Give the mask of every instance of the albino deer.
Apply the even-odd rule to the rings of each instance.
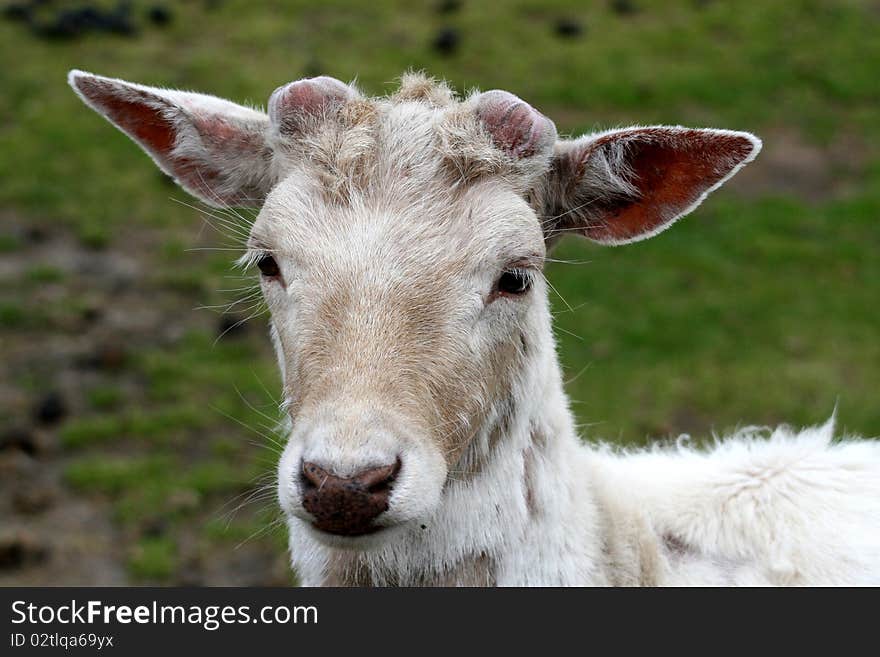
[[[625,244],[655,235],[692,209],[756,155],[762,143],[750,133],[677,127],[635,127],[559,140],[553,122],[511,93],[489,90],[458,101],[446,86],[411,73],[389,98],[367,98],[352,86],[327,77],[300,80],[275,90],[265,113],[207,95],[158,89],[73,71],[69,82],[84,101],[137,142],[184,189],[211,206],[261,206],[248,240],[245,261],[257,264],[284,386],[284,406],[292,424],[278,471],[278,497],[289,526],[291,562],[306,585],[880,584],[880,443],[864,441],[832,443],[833,422],[801,432],[744,430],[704,452],[677,447],[627,454],[580,444],[563,389],[542,270],[548,250],[563,233],[577,233],[601,244]]]

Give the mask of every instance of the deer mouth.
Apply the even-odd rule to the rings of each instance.
[[[389,528],[376,525],[370,525],[361,527],[343,526],[335,526],[317,522],[313,522],[311,526],[318,531],[335,536],[344,537],[357,537],[375,534]]]

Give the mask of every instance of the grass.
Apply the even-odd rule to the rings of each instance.
[[[557,302],[560,348],[568,365],[590,363],[589,369],[568,387],[581,419],[600,424],[590,432],[630,442],[685,430],[726,429],[740,422],[809,424],[821,421],[839,403],[839,415],[848,429],[875,435],[880,427],[880,410],[870,401],[880,381],[880,349],[873,338],[879,328],[876,299],[880,297],[880,263],[864,250],[865,241],[879,237],[876,222],[880,200],[830,203],[814,209],[792,200],[766,200],[748,205],[719,199],[660,239],[619,250],[585,249],[571,243],[560,251],[561,258],[592,260],[587,266],[557,265],[550,276],[575,313]],[[825,239],[830,217],[837,217],[839,227]],[[742,216],[755,228],[742,230]]]
[[[82,411],[59,428],[62,445],[71,458],[66,477],[76,491],[108,499],[126,536],[129,571],[139,581],[174,581],[181,568],[180,535],[195,524],[209,548],[253,534],[249,519],[231,527],[199,511],[240,493],[274,463],[259,433],[279,387],[261,320],[245,335],[216,341],[216,317],[193,306],[222,301],[234,252],[187,252],[192,245],[223,245],[223,238],[205,231],[197,212],[168,198],[185,199],[125,137],[83,107],[64,83],[67,70],[74,67],[151,84],[190,88],[260,105],[280,83],[318,72],[358,81],[369,92],[380,93],[406,68],[424,68],[460,88],[509,88],[555,119],[564,134],[629,123],[684,123],[752,130],[770,139],[782,129],[827,158],[841,142],[857,145],[832,164],[833,189],[818,199],[786,191],[755,196],[719,191],[703,208],[654,241],[607,250],[573,240],[563,242],[554,257],[589,264],[551,264],[548,276],[566,302],[554,297],[560,347],[575,411],[587,434],[630,444],[684,431],[702,434],[748,422],[821,423],[837,404],[846,429],[880,435],[880,351],[877,301],[880,297],[880,109],[877,79],[880,68],[879,16],[871,2],[702,3],[639,0],[634,16],[617,16],[607,3],[552,1],[468,3],[451,16],[401,1],[252,3],[228,0],[210,12],[200,3],[174,3],[175,20],[167,30],[146,26],[135,40],[94,35],[70,42],[35,41],[21,24],[0,22],[0,57],[13,64],[0,71],[0,212],[32,226],[72,235],[85,253],[126,253],[143,263],[135,283],[144,299],[182,326],[179,336],[135,341],[136,349],[117,371],[100,371],[82,388]],[[96,294],[112,304],[120,292],[83,289],[76,274],[50,261],[23,263],[18,274],[0,280],[0,327],[7,345],[23,346],[82,332],[81,312]],[[436,31],[447,25],[461,30],[459,52],[444,57],[429,47]],[[54,384],[55,367],[10,375],[26,393]],[[586,31],[579,39],[558,39],[552,26],[563,16],[581,21]],[[29,247],[25,236],[0,235],[0,253],[9,258]],[[165,535],[152,537],[142,524],[157,515],[171,520]]]
[[[60,282],[64,279],[64,273],[56,267],[49,265],[41,265],[30,268],[25,274],[27,279],[33,283],[44,284]]]
[[[90,390],[87,394],[89,405],[94,409],[98,411],[107,411],[115,409],[119,407],[124,399],[124,395],[118,388],[108,385],[101,385]]]
[[[139,541],[133,550],[128,564],[131,572],[136,578],[151,580],[162,580],[171,577],[177,569],[177,549],[174,541],[166,537],[148,537]]]

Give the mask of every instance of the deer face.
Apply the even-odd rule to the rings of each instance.
[[[387,99],[364,99],[354,88],[327,77],[287,84],[272,95],[267,114],[198,94],[160,90],[75,72],[70,81],[82,98],[134,139],[187,190],[211,205],[261,205],[248,240],[245,260],[259,269],[292,428],[279,468],[279,500],[291,523],[302,522],[321,542],[363,548],[389,539],[398,528],[426,521],[441,502],[454,473],[473,468],[502,445],[503,429],[553,353],[547,297],[542,271],[546,250],[563,232],[575,232],[601,243],[621,244],[655,234],[686,213],[758,152],[759,141],[746,133],[673,127],[633,128],[558,142],[552,122],[515,96],[499,91],[476,94],[459,103],[445,87],[418,76],[405,76],[399,93]]]
[[[272,330],[293,429],[282,459],[279,491],[285,510],[329,533],[351,535],[427,517],[440,498],[449,470],[456,470],[479,429],[496,407],[510,407],[517,375],[526,364],[525,338],[546,315],[546,295],[541,274],[545,245],[537,217],[529,205],[511,189],[495,179],[454,191],[440,172],[410,171],[428,193],[408,195],[396,178],[363,190],[351,190],[344,203],[326,196],[318,175],[305,169],[289,177],[271,192],[251,232],[249,258],[261,267],[263,293],[271,311]]]

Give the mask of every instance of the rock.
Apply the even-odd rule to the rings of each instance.
[[[43,396],[35,405],[33,411],[33,416],[36,421],[44,425],[50,425],[59,422],[67,413],[67,408],[64,400],[60,392],[56,391],[51,391]]]
[[[32,17],[32,6],[25,3],[13,3],[3,7],[2,14],[3,18],[10,20],[29,21]]]
[[[11,535],[0,537],[0,570],[7,570],[16,569],[40,563],[47,559],[50,551],[47,546],[40,544],[34,536],[25,531],[21,531]]]
[[[462,4],[461,0],[441,0],[437,3],[436,8],[437,12],[441,14],[449,14],[454,13],[460,10]]]
[[[131,18],[131,3],[126,0],[121,0],[118,4],[115,10],[104,15],[101,26],[101,30],[123,36],[132,36],[136,34],[137,30]]]
[[[173,18],[173,13],[167,6],[161,5],[154,5],[148,9],[147,15],[149,19],[154,25],[163,26],[169,25]]]
[[[127,352],[125,346],[117,342],[110,342],[101,346],[97,353],[97,363],[100,369],[107,370],[117,370],[122,369],[126,362],[127,358]]]
[[[80,9],[62,11],[55,15],[52,21],[45,23],[33,23],[33,29],[36,34],[48,39],[72,39],[78,37],[89,28],[88,23],[92,20],[95,10],[89,7]]]
[[[128,36],[135,34],[137,29],[131,19],[131,11],[130,2],[123,0],[118,3],[115,9],[108,11],[87,4],[76,8],[61,10],[54,15],[53,19],[45,23],[32,23],[33,30],[39,36],[50,39],[70,39],[77,38],[88,32],[102,32]]]
[[[33,515],[44,511],[53,505],[55,501],[55,491],[49,487],[32,486],[16,491],[12,499],[13,505],[16,510],[22,514]]]
[[[78,359],[78,365],[84,367],[107,371],[116,371],[120,370],[125,366],[127,359],[127,350],[123,344],[114,340],[109,340],[95,347],[94,352],[88,355],[82,356]]]
[[[141,535],[145,537],[157,537],[165,535],[168,530],[168,522],[164,518],[156,517],[146,519],[142,524],[141,522]]]
[[[38,451],[38,443],[33,433],[23,428],[11,428],[0,435],[0,450],[11,450],[16,449],[32,456]]]
[[[583,25],[579,22],[573,19],[567,18],[557,20],[554,30],[558,37],[571,39],[576,38],[583,34],[584,30]]]
[[[610,5],[613,12],[619,15],[624,16],[632,15],[638,13],[639,8],[633,0],[611,0]]]
[[[94,303],[90,303],[82,308],[81,317],[86,323],[93,323],[101,319],[103,315],[103,309],[98,305]]]
[[[25,239],[31,243],[38,244],[46,242],[49,236],[47,229],[44,226],[32,225],[25,230]]]
[[[460,33],[456,28],[450,27],[445,27],[440,30],[435,37],[432,45],[435,50],[441,54],[447,56],[453,54],[458,48],[460,44]]]

